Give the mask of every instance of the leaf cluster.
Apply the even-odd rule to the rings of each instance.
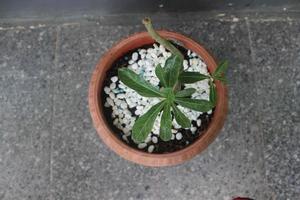
[[[197,111],[206,112],[214,108],[217,101],[217,95],[215,86],[213,82],[215,80],[219,80],[226,84],[226,80],[224,74],[228,66],[228,62],[226,61],[221,63],[211,75],[211,76],[202,74],[198,72],[188,72],[183,70],[183,56],[177,52],[173,45],[169,48],[174,52],[166,61],[164,66],[157,65],[155,69],[155,73],[159,80],[161,88],[159,89],[149,83],[139,75],[127,68],[120,68],[118,71],[118,76],[121,81],[130,88],[134,90],[143,97],[155,97],[160,99],[161,101],[152,107],[143,115],[137,119],[132,129],[132,138],[135,143],[140,143],[145,141],[152,129],[155,121],[159,114],[161,113],[160,127],[160,132],[159,137],[164,141],[169,141],[172,136],[172,132],[171,132],[173,117],[180,126],[184,128],[189,128],[191,125],[191,121],[178,107],[178,105]],[[188,88],[181,90],[181,84],[189,84],[204,80],[209,79],[210,89],[210,96],[209,100],[193,99],[190,96],[197,91],[193,88]],[[168,41],[161,37],[152,29],[152,25],[148,23],[147,29],[151,36],[160,37],[155,39],[159,42],[164,44],[166,46],[171,45]]]

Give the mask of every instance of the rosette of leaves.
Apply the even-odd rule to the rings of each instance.
[[[191,125],[191,121],[178,107],[178,105],[194,110],[202,112],[207,112],[215,107],[217,100],[217,95],[215,86],[212,80],[219,80],[225,83],[226,81],[224,73],[227,68],[228,64],[227,62],[222,62],[210,76],[202,74],[198,72],[187,72],[183,70],[183,56],[180,51],[167,40],[161,37],[153,28],[150,19],[146,17],[143,22],[149,33],[156,41],[167,48],[172,54],[166,61],[164,66],[157,65],[155,69],[155,73],[160,82],[161,88],[157,88],[148,82],[139,75],[127,68],[120,68],[118,71],[118,76],[121,81],[130,88],[136,91],[139,95],[150,98],[158,98],[162,101],[154,105],[143,115],[137,119],[132,129],[132,138],[135,143],[140,143],[145,141],[145,140],[151,132],[155,121],[161,112],[160,131],[159,137],[164,141],[168,141],[171,140],[172,134],[171,130],[173,117],[179,125],[184,128],[189,128]],[[181,84],[188,84],[197,82],[205,79],[209,79],[210,89],[210,96],[209,100],[196,99],[192,99],[191,96],[197,89],[191,88],[181,89]]]

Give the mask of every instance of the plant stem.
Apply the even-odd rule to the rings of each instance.
[[[184,58],[184,57],[180,51],[173,45],[167,40],[160,36],[154,29],[152,25],[151,19],[146,17],[146,18],[143,19],[143,23],[145,26],[148,32],[153,39],[157,42],[162,45],[166,48],[172,53],[178,56],[182,59],[183,62]]]

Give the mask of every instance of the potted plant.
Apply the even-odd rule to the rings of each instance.
[[[143,22],[148,32],[139,33],[131,36],[120,42],[108,51],[98,63],[91,79],[89,90],[89,106],[94,125],[103,141],[114,151],[125,159],[148,166],[163,166],[179,164],[191,158],[206,148],[215,138],[223,125],[227,111],[227,94],[225,72],[229,63],[225,61],[217,65],[214,59],[202,46],[190,39],[177,33],[166,31],[154,31],[150,18],[145,18]]]

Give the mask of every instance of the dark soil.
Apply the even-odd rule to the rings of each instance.
[[[197,118],[201,120],[201,125],[202,126],[198,127],[196,121],[192,121],[192,124],[197,127],[197,131],[193,134],[189,129],[179,129],[178,131],[182,133],[183,137],[181,140],[176,140],[176,139],[165,142],[158,137],[158,143],[154,144],[152,141],[147,144],[155,146],[153,153],[158,153],[158,154],[174,152],[184,148],[196,141],[206,130],[208,127],[214,112],[211,114],[203,113]],[[131,57],[132,53],[137,51],[139,49],[147,49],[153,47],[153,45],[146,45],[131,51],[117,60],[106,74],[106,78],[104,82],[103,87],[101,91],[101,98],[103,103],[102,105],[105,117],[107,122],[113,133],[115,133],[118,138],[125,143],[133,148],[138,149],[136,150],[147,152],[147,147],[143,149],[139,149],[130,137],[127,137],[129,143],[128,143],[122,139],[122,135],[123,135],[122,131],[113,125],[113,119],[111,115],[112,111],[112,107],[105,107],[104,104],[108,95],[104,92],[103,88],[111,84],[110,77],[117,76],[117,72],[118,68],[127,66],[128,61]],[[181,46],[174,44],[183,54],[188,61],[189,58],[187,55],[187,49]],[[132,113],[133,116],[137,116],[134,113],[136,108],[130,109],[128,108]],[[119,81],[116,82],[118,85]],[[141,58],[139,56],[138,60]]]

